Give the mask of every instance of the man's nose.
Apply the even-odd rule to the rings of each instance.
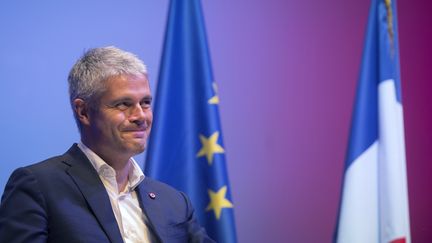
[[[140,125],[145,122],[146,115],[144,110],[142,106],[140,104],[134,105],[136,106],[131,107],[130,116],[129,114],[129,119],[131,123],[135,123],[138,125]]]

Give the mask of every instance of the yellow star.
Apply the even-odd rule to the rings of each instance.
[[[219,220],[221,215],[222,208],[233,208],[233,204],[228,200],[225,197],[227,189],[227,186],[223,186],[221,189],[216,192],[213,191],[209,189],[208,191],[210,199],[210,202],[206,209],[206,211],[208,211],[213,210],[217,219]]]
[[[210,166],[212,164],[213,160],[213,155],[216,153],[224,153],[224,150],[217,142],[219,136],[219,132],[215,132],[208,138],[200,134],[199,137],[202,144],[202,148],[200,150],[197,155],[197,157],[201,157],[205,155]]]
[[[218,91],[217,85],[214,81],[212,84],[214,92],[215,92],[215,95],[211,98],[208,100],[209,105],[210,104],[219,104],[219,100]]]

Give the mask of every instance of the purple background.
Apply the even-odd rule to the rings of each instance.
[[[215,1],[203,0],[203,6],[215,77],[218,84],[221,101],[220,106],[228,167],[234,200],[239,242],[331,242],[336,221],[351,114],[359,68],[370,1],[315,0],[307,1],[260,0]],[[14,168],[32,163],[65,151],[71,143],[79,139],[68,104],[66,78],[70,67],[86,48],[107,45],[114,45],[138,54],[148,64],[154,93],[157,78],[168,4],[168,0],[138,1],[83,1],[26,1],[0,1],[0,103],[2,107],[0,145],[0,188],[3,188],[9,175]],[[432,237],[432,192],[431,187],[432,165],[428,155],[432,145],[429,131],[432,125],[431,79],[432,1],[398,1],[401,65],[407,156],[412,242],[428,242]]]

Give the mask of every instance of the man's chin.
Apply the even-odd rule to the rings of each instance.
[[[137,144],[133,144],[130,149],[131,152],[135,155],[139,154],[143,152],[144,152],[145,148],[146,148],[146,144],[144,143],[142,143]]]
[[[122,148],[122,150],[123,152],[128,154],[128,156],[134,156],[143,152],[145,152],[144,151],[146,147],[146,140],[138,139],[124,139],[121,144],[119,144]]]

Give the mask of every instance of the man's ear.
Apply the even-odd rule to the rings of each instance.
[[[86,126],[90,125],[89,110],[89,108],[85,101],[79,98],[78,98],[73,101],[74,108],[74,112],[75,112],[78,119],[80,120],[81,124],[86,125]]]

